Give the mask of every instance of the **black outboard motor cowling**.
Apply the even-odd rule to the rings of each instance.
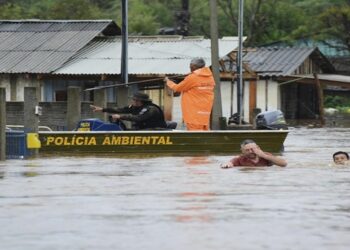
[[[255,120],[256,122],[256,128],[259,129],[277,130],[281,129],[286,130],[288,129],[283,113],[279,110],[274,110],[276,111],[270,111],[262,112],[257,115]]]

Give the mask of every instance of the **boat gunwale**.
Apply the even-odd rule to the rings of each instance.
[[[218,134],[233,133],[231,134],[240,133],[249,133],[247,134],[256,133],[279,133],[283,134],[288,133],[291,131],[289,130],[219,130],[201,131],[197,131],[175,130],[168,131],[164,130],[158,130],[160,131],[154,130],[150,131],[142,130],[144,131],[130,130],[126,130],[124,131],[39,131],[38,134],[131,134],[129,133],[136,134]]]

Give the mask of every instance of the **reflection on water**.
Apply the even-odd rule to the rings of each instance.
[[[178,222],[191,222],[195,221],[206,222],[210,222],[213,218],[214,214],[211,214],[208,210],[208,206],[209,208],[211,202],[214,201],[216,194],[214,193],[206,193],[188,192],[184,192],[179,194],[179,201],[184,204],[182,207],[178,207],[177,210],[182,210],[181,214],[176,214],[174,219]]]
[[[334,152],[340,150],[350,152],[349,129],[294,129],[286,140],[284,157],[288,159],[288,167],[220,169],[219,165],[229,160],[231,156],[136,158],[121,158],[67,157],[47,158],[27,161],[15,160],[0,163],[0,243],[1,249],[134,249],[262,249],[348,249],[350,242],[350,168],[340,167],[329,167]]]

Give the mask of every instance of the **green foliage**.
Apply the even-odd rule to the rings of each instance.
[[[345,106],[341,107],[337,107],[337,111],[338,109],[340,113],[349,114],[350,114],[350,106]]]
[[[27,18],[28,16],[25,10],[21,5],[17,4],[13,4],[9,3],[2,6],[1,5],[0,19],[20,19]]]
[[[158,23],[156,16],[155,9],[150,5],[141,0],[135,0],[129,3],[129,25],[131,33],[133,33],[145,35],[150,35],[155,34],[160,27],[160,23]]]
[[[209,1],[195,0],[193,0],[190,4],[190,11],[191,15],[190,24],[190,34],[193,35],[203,35],[208,37],[210,34],[210,14]],[[220,27],[219,30],[220,32]]]
[[[23,19],[27,18],[46,19],[97,19],[101,18],[102,14],[101,10],[94,4],[89,0],[30,0],[26,1],[22,0],[18,0],[16,1],[10,1],[16,3],[8,3],[2,6],[1,7],[0,19]]]
[[[47,15],[55,19],[97,19],[101,16],[101,12],[99,8],[88,0],[62,0],[58,1],[55,1],[52,5]]]
[[[319,21],[320,21],[319,25],[320,31],[319,36],[322,40],[322,38],[336,38],[342,41],[349,50],[350,48],[350,4],[346,6],[334,6],[324,11],[319,17]]]
[[[320,40],[336,38],[344,42],[350,50],[350,0],[244,0],[244,35],[248,36],[246,46],[253,46],[276,41],[290,42],[301,37],[309,37]],[[121,20],[121,0],[0,0],[0,19],[26,19],[30,18],[51,19],[114,19],[120,26]],[[182,0],[129,0],[129,34],[156,35],[160,27],[175,27],[176,23],[175,13],[182,8]],[[208,0],[189,0],[190,8],[190,35],[199,35],[210,36],[210,9]],[[237,36],[238,9],[238,0],[217,0],[218,8],[219,36]]]
[[[345,108],[350,107],[350,102],[349,98],[342,97],[338,96],[326,96],[324,100],[324,106],[327,108],[335,108],[339,109],[340,108]]]
[[[275,2],[270,0],[269,4],[264,5],[262,12],[265,13],[266,19],[266,23],[264,33],[260,34],[261,38],[256,42],[261,43],[271,42],[281,40],[290,40],[294,30],[300,28],[305,22],[305,16],[302,9],[297,5],[290,4],[288,1],[279,1]]]

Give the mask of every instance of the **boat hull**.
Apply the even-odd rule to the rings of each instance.
[[[280,153],[283,149],[283,144],[289,131],[283,130],[236,130],[234,131],[224,130],[222,131],[135,131],[99,132],[79,132],[75,131],[57,132],[40,132],[39,137],[41,144],[40,152],[47,154],[114,154],[126,155],[129,154],[146,154],[179,155],[231,155],[240,151],[240,142],[246,139],[253,139],[265,151],[273,153]]]

